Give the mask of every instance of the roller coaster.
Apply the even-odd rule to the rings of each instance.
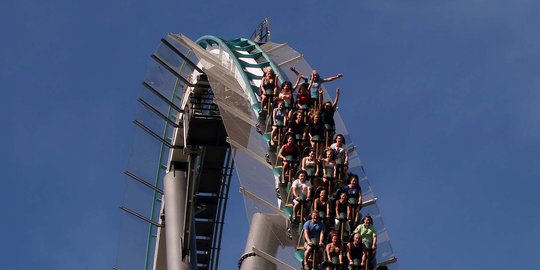
[[[325,256],[326,252],[313,251],[310,259],[303,257],[308,246],[303,225],[308,219],[312,201],[320,195],[322,188],[310,189],[312,195],[299,205],[299,211],[293,211],[293,206],[301,197],[293,192],[293,182],[297,177],[301,158],[308,155],[309,149],[316,149],[316,159],[321,158],[336,134],[341,134],[348,159],[346,172],[355,175],[361,192],[361,200],[353,212],[361,216],[370,215],[377,232],[377,253],[362,269],[398,269],[397,260],[392,250],[388,234],[377,206],[377,198],[372,190],[355,146],[338,112],[333,114],[334,126],[325,133],[320,141],[299,136],[299,156],[291,160],[280,158],[280,152],[286,145],[290,135],[284,126],[276,125],[273,112],[278,106],[272,94],[264,100],[264,90],[261,81],[270,67],[278,75],[274,84],[305,79],[313,70],[301,54],[284,43],[273,43],[270,38],[269,24],[266,19],[254,32],[250,39],[242,38],[226,40],[213,36],[203,36],[194,41],[181,34],[169,34],[161,40],[158,47],[151,57],[153,61],[145,79],[141,96],[138,100],[141,106],[134,123],[137,127],[129,164],[125,172],[126,188],[121,208],[123,214],[116,265],[113,269],[177,270],[184,269],[210,270],[219,268],[220,252],[223,248],[224,222],[232,177],[238,179],[249,219],[250,227],[244,253],[238,260],[238,269],[360,269],[358,265],[348,262],[340,264]],[[341,252],[345,260],[346,243],[352,243],[352,230],[360,224],[360,218],[349,220],[332,211],[347,181],[347,173],[334,173],[336,183],[326,185],[325,190],[329,193],[331,209],[325,217],[326,236],[333,226],[333,219],[342,221],[334,229],[340,237]],[[322,86],[320,100],[331,100],[329,93]],[[326,176],[310,172],[308,182]],[[309,122],[310,115],[307,111],[301,116]],[[283,161],[292,165],[284,169]],[[272,125],[278,131],[272,134]],[[343,229],[346,222],[350,229]],[[330,238],[321,242],[330,243]]]

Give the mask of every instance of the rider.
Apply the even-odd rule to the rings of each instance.
[[[327,192],[324,188],[319,191],[319,196],[314,200],[313,205],[313,211],[317,211],[318,212],[320,217],[325,224],[326,227],[330,227],[329,224],[329,219],[331,211],[330,203],[328,197]]]
[[[335,203],[335,211],[336,215],[335,222],[335,230],[339,232],[340,233],[342,232],[340,226],[343,225],[343,234],[348,234],[350,231],[349,223],[346,221],[350,219],[350,214],[347,199],[347,193],[343,192],[339,194],[339,198]],[[345,235],[341,235],[342,239],[345,239]]]
[[[358,183],[358,175],[354,174],[349,174],[349,185],[345,186],[344,190],[348,198],[349,212],[351,216],[354,215],[354,220],[351,220],[352,224],[356,224],[359,218],[359,212],[362,206],[362,192],[361,188]],[[351,219],[353,218],[349,217]]]
[[[371,258],[375,257],[376,253],[377,243],[377,233],[375,227],[374,229],[373,221],[370,215],[368,215],[363,218],[363,224],[360,224],[354,231],[354,233],[359,233],[361,237],[363,247],[362,258],[362,265],[365,265],[367,258],[368,254],[368,250],[371,251],[370,259]]]
[[[320,111],[321,115],[321,121],[324,125],[326,130],[327,138],[325,138],[326,140],[327,146],[332,139],[335,130],[335,126],[334,115],[337,109],[337,104],[339,99],[340,93],[339,87],[337,90],[336,88],[336,95],[335,99],[333,103],[330,101],[326,101],[323,105]]]
[[[307,132],[307,136],[308,134],[310,140],[310,144],[313,149],[316,149],[316,152],[320,154],[319,150],[322,148],[322,142],[324,142],[324,132],[325,130],[324,125],[320,120],[320,113],[316,113],[312,116],[313,120],[308,126]],[[319,145],[316,144],[319,143]],[[318,147],[318,149],[315,148]]]
[[[278,157],[282,159],[283,165],[283,172],[288,172],[286,171],[290,168],[289,167],[294,171],[295,169],[295,165],[298,161],[298,156],[299,158],[300,151],[297,144],[295,143],[295,139],[294,135],[290,134],[286,136],[287,138],[287,142],[286,144],[282,146],[278,154]]]
[[[361,241],[361,235],[359,234],[354,234],[353,239],[353,241],[347,244],[347,250],[346,255],[349,262],[349,269],[353,269],[354,266],[358,266],[358,265],[361,261],[363,254],[363,249]]]
[[[263,69],[264,75],[264,76],[261,80],[260,88],[261,98],[261,102],[263,111],[265,107],[268,99],[269,99],[271,105],[271,103],[273,103],[274,98],[278,92],[278,79],[279,75],[276,75],[273,70],[272,67],[268,66]]]
[[[335,181],[334,181],[336,174],[336,166],[333,149],[327,148],[324,153],[325,153],[325,157],[319,160],[322,168],[322,186],[326,187],[329,191],[329,193],[331,193],[335,190],[334,185],[335,187]]]
[[[291,188],[292,189],[292,193],[294,197],[293,216],[297,216],[299,205],[306,202],[311,196],[311,183],[306,180],[307,174],[306,176],[306,171],[299,170],[297,174],[297,179],[293,181]]]
[[[342,134],[338,134],[335,138],[335,142],[329,147],[333,150],[334,150],[336,162],[336,168],[338,168],[341,176],[345,175],[348,169],[348,155],[347,150],[345,144],[345,139],[343,135]]]
[[[316,70],[312,70],[311,74],[312,75],[308,78],[299,73],[294,67],[289,68],[299,77],[309,81],[309,84],[308,89],[310,90],[311,96],[311,100],[312,108],[318,108],[317,103],[318,105],[320,93],[322,93],[322,89],[321,87],[322,83],[330,82],[339,78],[343,77],[343,74],[337,74],[336,76],[324,78],[324,79],[320,77],[320,76]]]
[[[292,85],[290,81],[286,81],[281,84],[281,90],[278,96],[278,98],[284,102],[284,107],[287,112],[291,114],[290,117],[292,114],[291,109],[293,109],[293,105],[294,101],[293,94],[295,90]]]
[[[315,151],[311,148],[307,157],[306,155],[302,160],[301,165],[301,169],[306,171],[307,173],[308,179],[310,179],[311,180],[313,185],[318,185],[319,181],[317,180],[319,173],[319,162],[317,158],[315,156]]]
[[[298,142],[305,141],[306,137],[306,124],[304,121],[302,113],[297,111],[297,112],[292,115],[291,119],[294,119],[290,121],[289,120],[287,132],[289,132],[295,135],[295,137]]]
[[[342,252],[341,251],[341,246],[339,243],[339,239],[338,235],[334,232],[333,231],[330,235],[331,243],[327,244],[325,251],[326,251],[326,255],[327,259],[331,264],[332,267],[336,267],[343,264]]]
[[[316,247],[316,251],[319,252],[319,248],[324,246],[323,240],[326,229],[324,224],[319,220],[319,215],[316,211],[312,211],[310,215],[311,219],[306,222],[303,226],[304,231],[303,236],[305,240],[305,248],[303,266],[312,255]]]
[[[274,138],[278,139],[277,133],[282,131],[279,130],[284,127],[285,127],[287,121],[287,117],[286,112],[284,108],[284,103],[283,101],[279,101],[277,106],[273,111],[272,115],[273,123],[271,135],[270,143],[273,147],[274,143]],[[278,142],[279,146],[280,142]]]

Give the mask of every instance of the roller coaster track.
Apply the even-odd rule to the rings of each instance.
[[[203,36],[195,42],[182,35],[170,34],[162,40],[152,58],[155,62],[143,84],[144,88],[143,95],[139,100],[145,113],[134,121],[144,135],[158,145],[159,153],[155,155],[157,163],[154,173],[149,173],[134,165],[126,173],[129,185],[145,190],[151,205],[150,209],[135,206],[137,198],[125,200],[122,210],[147,225],[144,256],[130,255],[144,258],[144,269],[218,269],[218,264],[230,182],[234,166],[241,185],[241,191],[245,198],[248,214],[262,215],[276,224],[268,234],[274,235],[265,241],[289,249],[284,256],[248,241],[245,254],[238,265],[244,269],[252,269],[253,265],[266,269],[276,268],[293,269],[299,264],[294,257],[296,246],[300,233],[290,226],[290,208],[275,196],[275,188],[281,174],[270,164],[276,164],[275,152],[268,148],[268,131],[262,128],[267,120],[261,112],[259,87],[264,68],[268,66],[279,72],[281,83],[294,75],[288,68],[295,65],[302,74],[309,74],[311,68],[301,55],[287,45],[268,42],[261,44],[242,38],[227,41],[213,36]],[[349,143],[350,169],[359,175],[364,197],[367,202],[365,209],[374,217],[380,237],[378,259],[379,265],[388,265],[392,270],[398,267],[372,191],[355,147]],[[119,251],[117,269],[140,269],[133,258]],[[336,113],[336,131],[343,134],[350,143],[350,138],[338,113]],[[252,225],[257,222],[254,215]],[[325,100],[329,97],[325,90]]]

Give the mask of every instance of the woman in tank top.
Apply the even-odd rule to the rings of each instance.
[[[274,101],[274,97],[278,92],[278,85],[277,83],[279,75],[276,75],[273,70],[270,66],[263,69],[264,75],[261,81],[260,87],[261,99],[261,105],[264,110],[269,100],[270,104]]]
[[[314,186],[318,186],[319,185],[318,181],[314,181],[317,177],[319,174],[319,163],[315,156],[315,152],[312,148],[312,150],[310,150],[308,156],[307,156],[302,159],[301,168],[307,172],[308,177],[314,185]]]

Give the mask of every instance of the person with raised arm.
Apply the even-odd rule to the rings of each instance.
[[[286,81],[281,84],[281,90],[278,96],[279,99],[283,101],[285,110],[289,113],[289,118],[292,114],[293,105],[294,101],[293,94],[296,88],[293,88],[292,84],[290,81]]]
[[[303,83],[299,85],[299,89],[296,98],[297,109],[307,113],[309,110],[311,106],[311,101],[309,92],[308,88],[309,84],[307,83]],[[298,78],[297,83],[301,80]]]
[[[321,87],[322,83],[330,82],[342,77],[344,75],[340,73],[335,76],[325,78],[321,78],[317,71],[318,70],[312,70],[310,78],[307,78],[298,72],[295,67],[289,68],[298,76],[308,80],[309,84],[308,88],[310,92],[311,96],[311,100],[312,108],[318,109],[320,104],[320,99],[322,91]]]
[[[326,138],[325,138],[327,145],[330,145],[329,141],[331,141],[334,135],[335,130],[335,126],[334,115],[337,110],[337,105],[339,100],[340,92],[340,88],[336,89],[336,95],[333,103],[330,101],[325,101],[320,111],[321,117],[321,122],[324,124],[326,132]]]

